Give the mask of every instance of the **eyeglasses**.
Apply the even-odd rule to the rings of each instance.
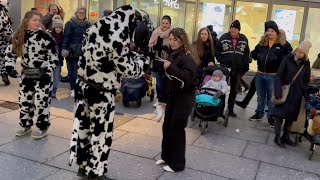
[[[85,14],[87,12],[77,12],[77,14]]]

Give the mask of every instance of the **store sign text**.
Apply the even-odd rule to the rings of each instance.
[[[164,5],[165,6],[176,9],[180,9],[180,7],[178,3],[178,0],[162,0]],[[161,0],[154,0],[154,3],[159,4]]]

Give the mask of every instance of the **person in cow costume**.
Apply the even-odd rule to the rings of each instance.
[[[5,69],[5,51],[8,45],[13,31],[12,30],[12,20],[6,7],[8,5],[8,1],[6,0],[0,0],[0,74],[2,78],[2,81],[6,84],[4,85],[9,85],[10,83],[9,78],[8,80],[8,75]]]
[[[103,180],[110,179],[106,176],[108,159],[112,142],[114,117],[115,113],[115,95],[120,83],[122,77],[131,78],[137,78],[143,75],[148,66],[149,62],[147,58],[142,54],[135,53],[130,51],[130,42],[138,22],[142,20],[141,15],[129,5],[119,7],[119,8],[109,15],[101,18],[98,22],[88,29],[84,37],[82,48],[83,53],[80,57],[79,62],[78,76],[75,89],[75,114],[71,142],[69,166],[75,161],[79,166],[78,176],[87,176],[90,180],[94,179]]]

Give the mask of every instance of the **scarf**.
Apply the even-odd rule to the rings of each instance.
[[[162,31],[161,27],[159,27],[153,31],[151,38],[150,36],[149,45],[147,46],[152,47],[157,44],[158,37],[162,38],[163,40],[163,45],[170,47],[169,46],[169,34],[173,28],[171,25],[166,31]]]
[[[82,26],[80,27],[90,26],[90,24],[86,19],[82,20],[78,19],[78,17],[77,16],[73,16],[71,19],[71,21],[77,25]]]

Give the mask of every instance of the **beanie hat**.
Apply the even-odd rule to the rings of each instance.
[[[214,75],[218,76],[222,79],[224,74],[223,73],[221,70],[215,70],[212,75],[212,76],[216,76]]]
[[[52,22],[52,29],[58,27],[63,28],[63,21],[59,19],[54,19]]]
[[[308,56],[309,51],[312,46],[311,42],[309,40],[305,40],[301,42],[297,48],[298,49],[299,49],[304,52],[304,53],[306,56],[307,58]]]
[[[103,16],[108,16],[114,11],[107,9],[105,9],[103,12]]]
[[[269,21],[265,22],[265,32],[269,29],[273,29],[278,35],[279,33],[279,29],[277,24],[275,23],[277,22],[272,21]]]
[[[232,27],[236,28],[240,31],[241,30],[241,26],[239,21],[237,20],[235,20],[230,26],[231,29]]]
[[[78,13],[79,10],[84,10],[86,13],[86,7],[85,6],[81,6],[76,9],[76,13]]]

